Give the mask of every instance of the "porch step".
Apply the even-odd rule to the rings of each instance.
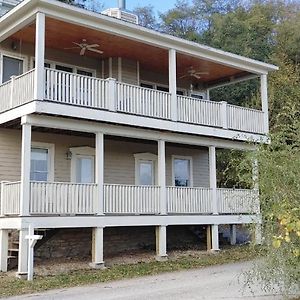
[[[11,270],[17,267],[18,263],[19,247],[19,241],[14,240],[10,242],[10,247],[12,247],[8,249],[8,257],[7,261],[8,265],[8,270]],[[44,237],[36,243],[35,248],[36,250],[40,247],[56,234],[59,230],[60,229],[37,229],[36,231],[35,229],[35,234],[41,235]]]

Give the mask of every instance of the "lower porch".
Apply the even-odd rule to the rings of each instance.
[[[104,203],[103,214],[108,215],[149,215],[168,214],[172,215],[181,214],[198,214],[209,215],[214,213],[212,203],[212,199],[213,189],[202,187],[185,187],[167,186],[164,191],[167,204],[166,212],[161,212],[161,204],[163,196],[161,186],[148,186],[113,184],[103,184],[103,197]],[[30,181],[30,191],[29,216],[52,215],[63,216],[67,215],[71,216],[80,215],[98,215],[99,187],[97,184],[70,183],[62,182],[44,182]],[[258,190],[254,189],[233,189],[217,188],[217,214],[255,214],[259,213],[259,205]],[[16,216],[20,215],[20,193],[21,182],[1,182],[1,216]]]

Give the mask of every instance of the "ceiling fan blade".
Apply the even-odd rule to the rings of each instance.
[[[191,76],[189,75],[183,75],[178,78],[181,79]]]
[[[104,52],[100,50],[91,48],[87,48],[87,50],[101,54],[105,53]]]
[[[209,72],[196,72],[193,74],[198,75],[209,75]]]
[[[81,43],[73,42],[71,42],[81,48],[83,47]]]
[[[86,48],[82,48],[80,52],[80,55],[83,56],[85,54]]]
[[[71,47],[67,48],[63,48],[66,50],[73,49],[80,49],[82,47]]]
[[[87,48],[92,48],[99,47],[99,44],[90,44],[92,45],[88,45]]]
[[[197,79],[200,79],[202,77],[196,74],[192,74],[191,76]]]

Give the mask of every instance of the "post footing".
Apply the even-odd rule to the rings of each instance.
[[[164,262],[168,260],[168,255],[162,255],[164,256],[158,255],[157,254],[155,258],[156,260],[156,261],[160,262]]]
[[[89,263],[89,266],[94,269],[102,270],[106,269],[105,264],[104,262],[96,262],[98,263],[91,262],[93,263]]]

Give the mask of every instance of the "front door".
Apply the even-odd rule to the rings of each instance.
[[[76,182],[79,183],[94,183],[95,181],[95,177],[94,172],[95,174],[94,165],[94,156],[88,155],[76,155]]]

